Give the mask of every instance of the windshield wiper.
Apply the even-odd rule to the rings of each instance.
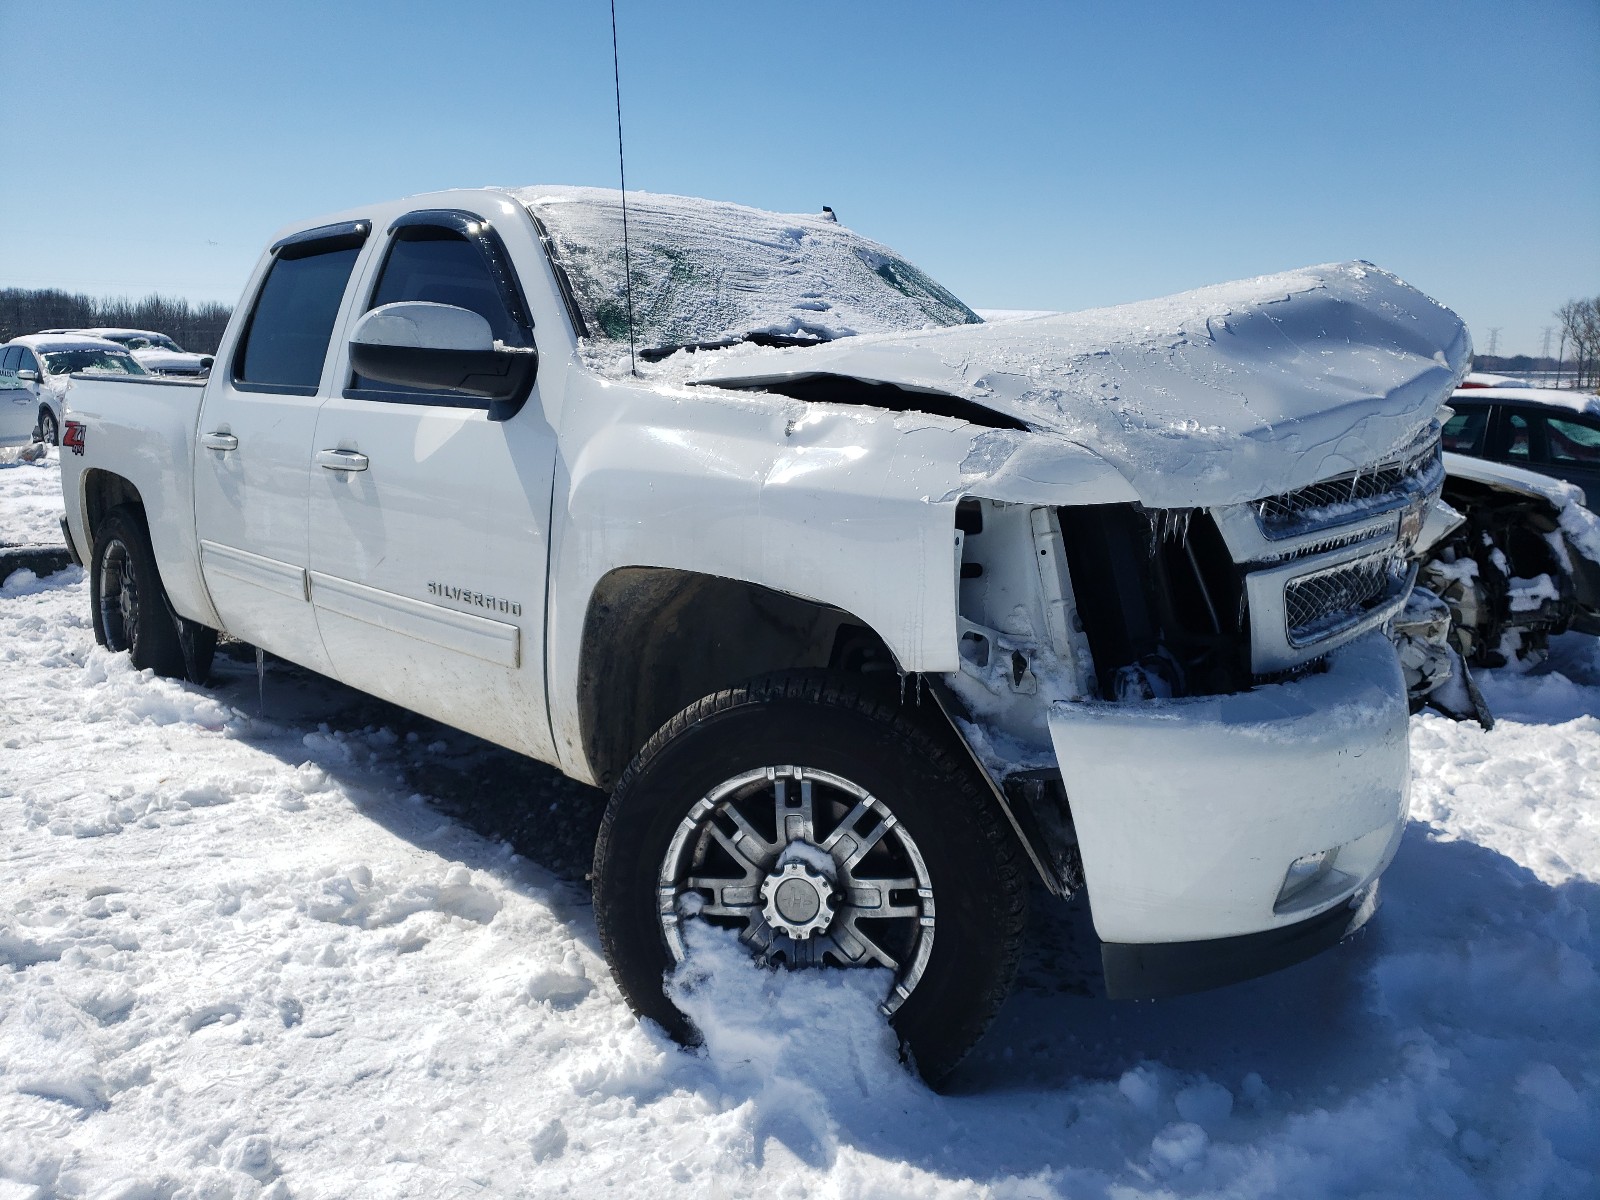
[[[833,339],[820,336],[803,336],[780,334],[762,331],[751,331],[739,336],[710,341],[667,345],[639,350],[639,357],[650,362],[660,361],[679,351],[686,350],[693,352],[725,349],[744,344],[751,344],[767,347],[797,347],[818,345]]]

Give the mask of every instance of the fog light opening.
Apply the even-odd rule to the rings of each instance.
[[[1331,874],[1339,852],[1339,846],[1302,856],[1290,864],[1274,906],[1274,911],[1280,911],[1294,899],[1307,893]]]

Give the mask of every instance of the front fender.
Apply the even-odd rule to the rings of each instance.
[[[618,567],[662,567],[737,580],[848,611],[879,635],[904,671],[940,673],[957,669],[957,592],[959,569],[954,510],[962,496],[1005,489],[1008,499],[1035,492],[1035,502],[1066,503],[1132,495],[1122,477],[1081,447],[1024,433],[983,429],[956,419],[696,388],[659,391],[587,376],[578,396],[564,402],[556,480],[549,629],[551,700],[558,744],[569,771],[583,762],[576,699],[585,612],[599,580]]]

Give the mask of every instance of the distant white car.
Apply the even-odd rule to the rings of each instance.
[[[46,334],[71,334],[101,338],[115,342],[126,348],[149,373],[160,375],[202,377],[208,374],[213,361],[213,356],[184,351],[169,335],[154,331],[115,327],[45,330]]]
[[[125,375],[150,375],[123,345],[104,339],[80,335],[36,334],[17,338],[0,347],[0,406],[6,414],[0,421],[0,445],[32,440],[36,428],[40,439],[51,445],[58,444],[63,421],[64,402],[74,372],[94,372]],[[20,428],[26,425],[25,435],[16,438],[12,420]]]

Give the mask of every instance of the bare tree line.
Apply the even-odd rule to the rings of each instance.
[[[127,298],[97,298],[56,289],[0,288],[0,341],[50,328],[128,327],[165,333],[187,350],[202,353],[215,353],[232,311],[230,306],[214,302],[192,304],[184,299],[152,294],[138,301]]]
[[[1574,354],[1574,387],[1581,389],[1600,384],[1600,297],[1570,301],[1560,307],[1555,314],[1560,322],[1563,353],[1569,346]]]

